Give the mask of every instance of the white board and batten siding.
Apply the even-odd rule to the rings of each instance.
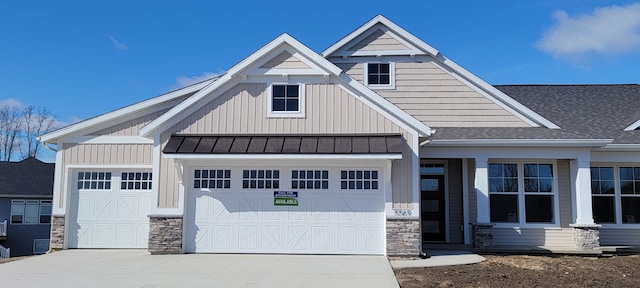
[[[304,118],[267,118],[267,83],[241,83],[224,92],[204,105],[194,113],[163,133],[161,140],[164,146],[173,133],[194,134],[338,134],[400,133],[407,139],[412,139],[412,135],[359,100],[336,84],[305,84],[306,105]],[[394,160],[392,178],[393,186],[393,203],[397,209],[412,209],[412,170],[411,141],[407,141],[401,160]],[[172,160],[163,158],[161,162],[160,189],[160,207],[178,207],[178,186],[176,182],[175,168]]]

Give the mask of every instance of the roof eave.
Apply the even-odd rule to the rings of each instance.
[[[573,147],[596,148],[604,147],[610,144],[615,140],[612,139],[443,139],[439,140],[424,141],[423,146],[434,146],[461,147],[465,146],[482,147]]]
[[[208,80],[185,87],[141,102],[118,109],[108,113],[73,124],[67,126],[38,137],[39,141],[44,143],[57,144],[56,140],[77,132],[110,120],[132,114],[141,110],[170,100],[177,97],[197,91],[216,81],[217,78],[213,78]]]
[[[598,149],[596,150],[599,151],[605,151],[630,152],[635,152],[640,151],[640,144],[609,144],[605,146]]]

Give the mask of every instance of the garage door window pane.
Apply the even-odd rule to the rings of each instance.
[[[379,186],[378,183],[378,171],[374,170],[342,170],[340,176],[341,174],[341,189],[348,190],[377,190]]]
[[[78,172],[77,177],[77,189],[107,190],[111,189],[111,172]]]
[[[243,189],[279,189],[279,170],[257,170],[243,170]]]
[[[292,170],[292,181],[291,185],[292,189],[316,189],[320,190],[324,189],[328,189],[328,185],[329,177],[328,170]]]
[[[231,170],[227,169],[195,169],[194,172],[194,181],[193,188],[212,189],[230,189]]]
[[[122,172],[121,175],[121,183],[120,188],[123,190],[147,190],[151,189],[152,185],[152,180],[151,172]]]

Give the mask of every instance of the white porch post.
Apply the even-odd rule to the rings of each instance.
[[[476,220],[478,224],[485,224],[490,223],[489,198],[488,191],[489,191],[488,182],[488,158],[475,158],[475,188],[476,192],[477,218]]]
[[[575,224],[582,225],[591,225],[595,224],[594,221],[592,211],[591,183],[590,172],[590,161],[583,159],[575,159],[570,161],[571,177],[574,184],[574,191],[573,191],[575,202]]]

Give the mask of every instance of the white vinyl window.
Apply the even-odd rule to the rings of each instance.
[[[328,189],[329,183],[329,170],[292,170],[292,179],[291,188],[294,189]]]
[[[489,188],[490,216],[492,223],[537,224],[555,224],[557,220],[556,204],[557,192],[554,165],[549,163],[519,162],[517,163],[490,163],[488,172]]]
[[[231,170],[227,169],[195,169],[194,172],[194,183],[193,188],[200,188],[204,189],[208,188],[221,189],[227,189],[231,188]]]
[[[94,190],[111,190],[111,180],[112,176],[110,172],[78,172],[77,185],[77,189]]]
[[[591,168],[592,209],[595,222],[599,224],[640,224],[640,166],[624,165],[600,165]]]
[[[121,190],[148,190],[152,189],[152,173],[148,172],[121,172]]]
[[[305,113],[305,90],[303,84],[279,84],[275,83],[270,86],[268,95],[269,95],[267,103],[267,113],[268,117],[304,117]]]
[[[395,89],[395,63],[391,62],[386,63],[365,63],[364,68],[365,81],[365,85],[373,89]]]
[[[280,189],[280,170],[265,170],[255,169],[253,170],[243,170],[243,180],[242,184],[244,189]]]
[[[341,174],[341,189],[346,190],[375,190],[379,189],[379,174],[377,170],[342,170],[340,176]]]

